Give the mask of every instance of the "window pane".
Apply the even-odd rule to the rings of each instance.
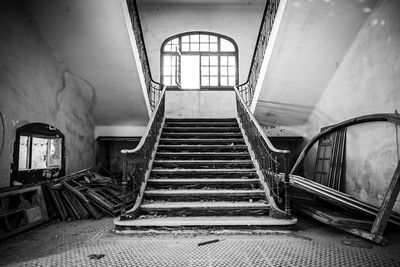
[[[175,45],[179,44],[179,40],[180,39],[176,38],[172,40],[171,43],[171,44],[175,44]]]
[[[227,56],[221,56],[220,58],[220,62],[221,66],[227,66],[227,61],[228,63],[227,59],[228,61],[227,57],[228,58]]]
[[[201,70],[202,76],[210,75],[209,74],[209,68],[207,67],[202,67]]]
[[[220,40],[221,44],[221,51],[228,52],[234,52],[235,50],[235,49],[232,43],[227,40],[221,38]]]
[[[50,139],[49,142],[49,146],[48,162],[47,166],[50,167],[61,167],[61,157],[62,143],[62,139],[60,138],[56,138],[54,139]]]
[[[221,75],[223,75],[227,76],[228,74],[227,68],[225,67],[221,67]]]
[[[193,44],[193,42],[199,43],[199,35],[192,35],[190,36],[190,40]]]
[[[234,67],[229,67],[229,74],[230,76],[234,76],[236,74],[235,70],[236,72],[236,68]]]
[[[210,65],[213,66],[218,66],[218,57],[216,56],[210,56]]]
[[[229,86],[234,86],[236,81],[235,82],[235,77],[229,77]]]
[[[164,47],[164,51],[169,52],[171,51],[171,46],[169,45],[165,45]]]
[[[192,43],[190,47],[191,47],[191,51],[199,51],[199,43]]]
[[[221,86],[227,86],[228,85],[227,80],[228,82],[227,77],[221,77]]]
[[[182,51],[189,51],[190,50],[189,43],[182,43]]]
[[[208,66],[209,64],[209,57],[207,56],[202,56],[201,59],[201,64],[204,66]]]
[[[216,67],[211,67],[210,70],[210,74],[213,75],[218,75],[218,68]]]
[[[171,63],[171,56],[164,56],[164,66],[169,66]]]
[[[205,52],[209,51],[209,45],[206,43],[201,43],[200,46],[200,51]]]
[[[19,154],[18,169],[20,170],[24,170],[28,168],[27,165],[27,161],[28,143],[28,137],[26,136],[20,136]]]
[[[189,40],[189,36],[183,36],[182,38],[182,42],[184,42],[189,43],[190,41]]]
[[[171,47],[171,51],[174,52],[178,51],[176,50],[179,49],[179,45],[172,45]]]
[[[164,66],[163,73],[165,75],[170,75],[171,73],[171,67],[169,66]]]
[[[218,77],[210,77],[210,86],[218,86]]]
[[[208,43],[209,41],[209,35],[200,35],[200,42],[204,43]]]
[[[201,82],[202,85],[205,86],[209,86],[209,81],[208,77],[202,77]]]
[[[228,64],[231,66],[237,65],[235,63],[235,57],[233,56],[229,56],[228,59]]]
[[[217,52],[218,51],[218,47],[217,43],[211,43],[210,46],[210,51],[213,52]]]
[[[218,41],[217,42],[217,37],[215,36],[210,36],[210,43],[217,43]]]
[[[32,148],[31,169],[43,169],[47,168],[47,153],[48,143],[49,139],[33,137],[32,140]]]

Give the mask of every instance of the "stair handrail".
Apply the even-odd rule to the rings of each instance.
[[[235,86],[237,112],[240,124],[250,145],[260,169],[269,188],[269,192],[267,192],[272,210],[272,216],[288,218],[291,216],[290,201],[289,168],[289,159],[290,151],[278,149],[274,146],[266,135],[264,131],[255,118],[241,95],[237,87]],[[275,204],[276,200],[283,209],[283,211],[279,206]],[[282,189],[284,197],[282,199]],[[280,186],[282,182],[283,187]]]
[[[127,149],[121,150],[123,157],[122,195],[121,220],[127,220],[135,216],[142,200],[144,191],[155,154],[156,148],[157,147],[165,120],[165,93],[168,87],[164,85],[154,111],[147,125],[144,133],[138,145],[133,149]],[[127,189],[129,181],[132,181],[132,187],[133,207],[127,212],[127,197],[128,193]]]
[[[158,82],[153,79],[150,67],[146,48],[141,24],[137,5],[136,0],[126,0],[131,21],[133,33],[135,34],[136,45],[137,45],[139,56],[141,63],[143,71],[144,78],[150,106],[152,111],[154,111],[164,85]]]
[[[247,106],[250,106],[252,102],[254,96],[256,84],[258,80],[265,53],[268,43],[277,12],[279,6],[280,0],[267,0],[257,38],[256,45],[254,50],[249,72],[246,82],[241,84],[237,85],[238,90],[240,93]]]

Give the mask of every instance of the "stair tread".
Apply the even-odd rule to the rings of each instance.
[[[254,172],[257,170],[255,169],[163,169],[159,168],[161,169],[152,169],[152,172],[174,172],[178,173],[183,172],[229,172],[227,173],[238,172],[243,173]]]
[[[199,139],[192,138],[194,139],[189,139],[167,138],[162,138],[161,137],[160,142],[165,141],[185,141],[200,142],[207,142],[226,141],[230,141],[228,140],[234,141],[232,142],[239,141],[244,142],[244,139],[242,138],[223,139],[213,138],[205,139],[207,138],[202,139],[198,138]]]
[[[231,160],[154,160],[154,163],[212,163],[233,163],[237,164],[240,163],[244,163],[248,164],[253,162],[250,160],[235,160],[229,159]]]
[[[190,178],[186,179],[182,178],[160,179],[155,178],[151,178],[147,181],[150,183],[202,183],[252,183],[260,181],[258,179],[246,178]]]
[[[185,144],[177,145],[164,145],[160,144],[159,147],[180,147],[185,148],[196,147],[194,148],[203,147],[230,147],[234,148],[241,147],[248,147],[245,145],[207,145],[189,145]]]
[[[211,216],[203,216],[197,217],[172,217],[158,218],[142,219],[121,221],[120,218],[115,219],[114,222],[117,226],[148,227],[172,227],[193,226],[191,227],[200,226],[270,226],[285,226],[294,225],[297,223],[297,219],[280,219],[274,218],[267,216],[260,217],[252,216],[219,216],[215,217]]]
[[[182,196],[183,195],[212,195],[216,194],[220,195],[229,194],[239,195],[256,194],[264,194],[264,190],[260,189],[251,189],[247,190],[239,189],[220,189],[208,190],[202,189],[186,189],[178,190],[180,189],[175,190],[163,189],[149,189],[151,190],[147,190],[143,193],[146,195],[173,195],[178,194]]]
[[[141,209],[182,209],[186,208],[201,209],[208,209],[212,208],[215,209],[244,208],[263,209],[268,209],[270,205],[268,203],[256,202],[251,203],[249,202],[228,202],[223,201],[219,202],[164,202],[146,203],[141,205]]]
[[[235,118],[166,118],[166,122],[233,122],[237,122],[237,119]]]

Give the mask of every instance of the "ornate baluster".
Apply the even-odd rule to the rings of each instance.
[[[291,215],[290,200],[290,191],[289,164],[289,155],[290,154],[286,153],[284,155],[284,191],[285,197],[284,195],[285,201],[285,210],[287,217],[290,217]]]
[[[127,166],[127,155],[125,152],[123,155],[123,167],[122,186],[122,195],[121,214],[121,220],[126,220],[126,211],[127,193],[127,171],[128,173]]]

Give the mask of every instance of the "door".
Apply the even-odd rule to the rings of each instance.
[[[181,87],[184,89],[200,89],[200,56],[198,55],[181,55],[181,68],[180,66],[181,74],[181,78],[180,76],[181,83]]]

